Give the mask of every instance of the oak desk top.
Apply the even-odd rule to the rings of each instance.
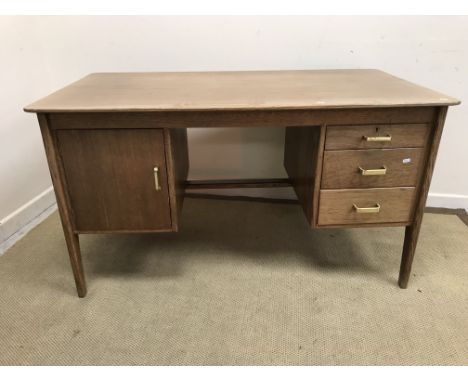
[[[461,103],[456,99],[395,77],[379,70],[367,69],[349,70],[268,71],[222,72],[203,72],[103,73],[93,73],[46,97],[27,106],[24,110],[30,112],[98,112],[121,111],[185,111],[305,109],[415,106],[446,106]]]

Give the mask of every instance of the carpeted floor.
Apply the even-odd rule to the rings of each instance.
[[[59,220],[56,212],[0,258],[0,365],[119,365],[123,364],[188,365],[365,365],[468,364],[468,228],[454,215],[426,214],[409,288],[401,291],[396,284],[403,234],[403,228],[310,230],[298,205],[194,199],[185,199],[182,231],[176,234],[80,236],[90,293],[85,299],[77,299]]]

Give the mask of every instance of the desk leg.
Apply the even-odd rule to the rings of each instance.
[[[38,118],[43,139],[46,155],[57,201],[60,216],[67,246],[78,295],[80,297],[85,297],[87,292],[85,279],[80,250],[78,235],[74,233],[72,214],[65,184],[65,180],[55,142],[54,136],[50,128],[47,116],[43,114],[38,114]]]
[[[407,288],[411,271],[412,264],[419,235],[422,219],[422,217],[418,219],[418,223],[414,223],[413,225],[406,227],[403,248],[399,277],[398,283],[401,289],[405,289]]]
[[[414,219],[412,224],[406,228],[398,283],[401,288],[406,289],[410,278],[412,264],[417,244],[428,193],[440,141],[447,112],[447,107],[440,107],[436,121],[435,121],[426,156],[426,165],[419,189],[419,198],[416,203],[414,214]]]
[[[86,284],[83,266],[82,264],[81,253],[79,245],[79,240],[78,235],[67,231],[62,220],[62,224],[64,228],[64,232],[68,250],[69,256],[74,278],[78,296],[81,297],[85,297],[87,293],[87,289]]]

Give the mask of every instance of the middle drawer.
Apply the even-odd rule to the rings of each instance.
[[[405,187],[416,186],[421,169],[424,149],[420,148],[404,148],[400,149],[385,149],[324,151],[323,170],[321,184],[321,189],[362,188],[373,187]]]

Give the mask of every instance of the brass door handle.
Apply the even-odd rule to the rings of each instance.
[[[358,168],[362,176],[374,176],[385,175],[387,170],[386,166],[382,166],[381,168],[375,169],[365,169],[360,166]]]
[[[368,142],[389,142],[392,140],[392,136],[388,134],[389,135],[381,136],[362,136],[364,137],[362,138]]]
[[[161,188],[159,180],[159,166],[155,166],[153,170],[154,172],[154,174],[155,190],[160,192]]]
[[[355,204],[353,204],[354,210],[358,213],[379,213],[380,211],[380,205],[379,203],[375,203],[377,204],[373,207],[359,207]]]

